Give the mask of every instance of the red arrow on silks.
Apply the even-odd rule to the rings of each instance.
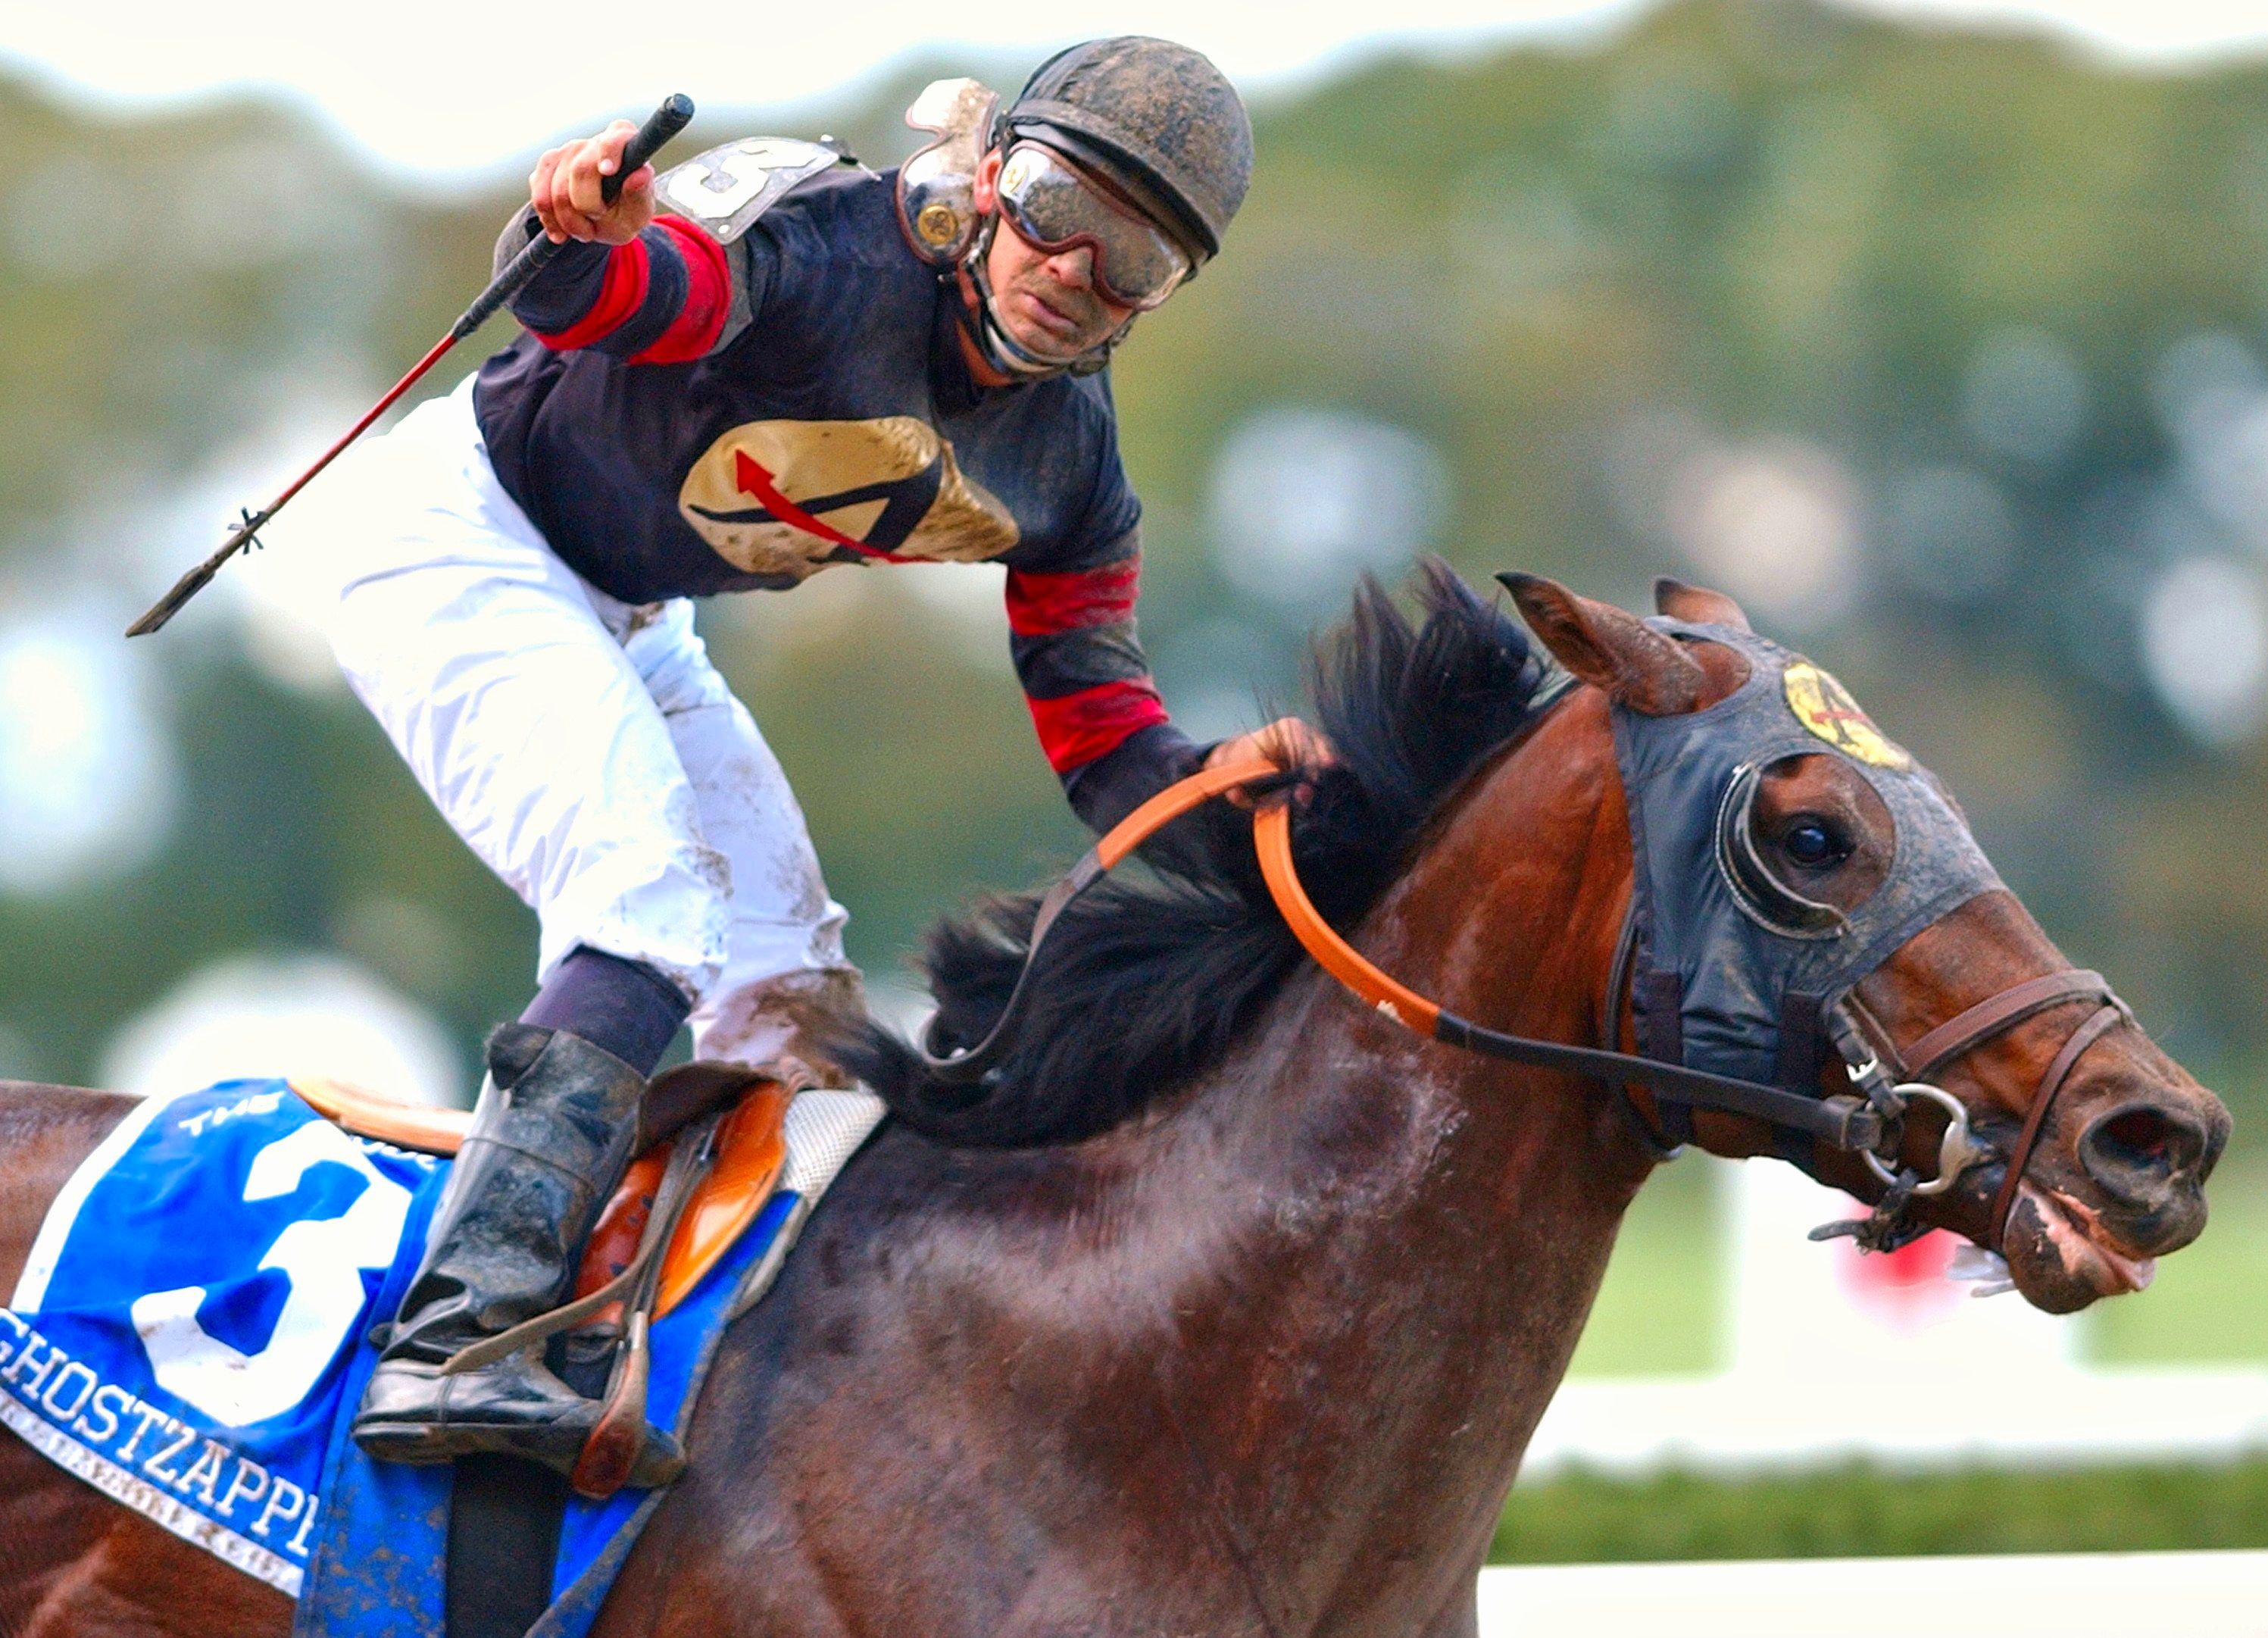
[[[916,563],[927,561],[875,549],[831,527],[792,502],[778,489],[774,475],[743,450],[734,450],[736,485],[740,491],[759,500],[777,520],[830,542],[877,560],[896,563]]]

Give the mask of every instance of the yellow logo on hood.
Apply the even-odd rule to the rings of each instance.
[[[1902,770],[1911,765],[1911,755],[1882,734],[1836,677],[1806,660],[1787,665],[1784,676],[1785,695],[1791,711],[1808,732],[1842,752],[1868,764]]]

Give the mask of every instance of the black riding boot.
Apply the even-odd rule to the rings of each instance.
[[[374,1457],[412,1464],[438,1463],[472,1453],[506,1453],[570,1472],[600,1414],[600,1402],[578,1396],[542,1364],[538,1347],[455,1376],[440,1371],[456,1352],[549,1310],[567,1300],[587,1236],[630,1161],[645,1080],[620,1059],[572,1033],[515,1024],[498,1030],[490,1044],[490,1074],[434,1219],[424,1256],[352,1426],[353,1437]],[[667,1480],[682,1463],[671,1435],[650,1428],[630,1481],[642,1487]]]

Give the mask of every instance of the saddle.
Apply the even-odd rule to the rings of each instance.
[[[611,1361],[603,1396],[608,1406],[571,1481],[578,1493],[601,1500],[624,1483],[644,1421],[648,1327],[679,1304],[756,1218],[777,1187],[787,1154],[784,1125],[792,1091],[779,1080],[740,1065],[696,1062],[666,1072],[652,1081],[642,1106],[635,1159],[592,1233],[569,1303],[458,1355],[452,1368],[465,1369],[567,1333],[571,1356],[590,1364]],[[319,1112],[351,1133],[401,1147],[446,1157],[458,1152],[471,1122],[470,1111],[403,1104],[335,1079],[311,1078],[291,1081],[292,1088]]]

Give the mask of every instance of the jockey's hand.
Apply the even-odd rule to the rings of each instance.
[[[620,168],[625,146],[638,129],[630,122],[618,119],[596,136],[569,143],[542,154],[530,177],[530,201],[548,237],[556,243],[574,240],[616,245],[629,243],[652,221],[654,212],[653,167],[645,165],[626,179],[613,205],[605,203],[602,183]]]
[[[1336,756],[1329,740],[1317,729],[1296,717],[1287,717],[1218,744],[1206,757],[1204,766],[1209,769],[1257,756],[1287,771],[1296,771],[1307,777],[1292,792],[1294,801],[1306,801],[1314,793],[1311,776],[1336,764]],[[1250,793],[1239,788],[1227,793],[1227,799],[1233,805],[1249,809],[1254,804]]]

